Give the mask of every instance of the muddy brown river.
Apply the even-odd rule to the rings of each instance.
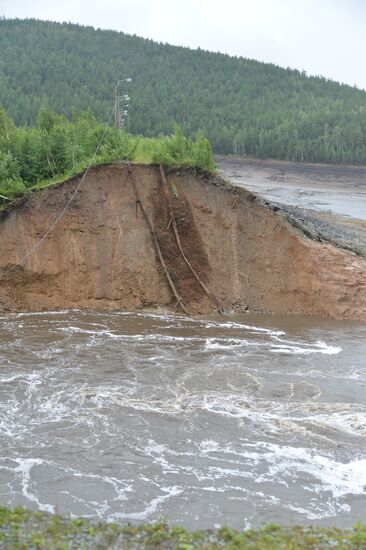
[[[55,313],[21,314],[0,318],[0,504],[23,505],[31,508],[128,522],[153,521],[163,516],[192,528],[211,527],[227,523],[239,529],[270,522],[348,526],[366,517],[366,325],[317,319],[260,315],[236,315],[219,318],[191,319],[161,315],[67,311]]]

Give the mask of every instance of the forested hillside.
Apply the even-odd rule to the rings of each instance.
[[[114,86],[117,79],[129,77],[134,80],[122,90],[130,96],[129,131],[147,136],[171,133],[174,121],[180,125],[184,133],[191,136],[201,131],[207,136],[216,152],[295,160],[346,163],[366,163],[366,92],[319,77],[307,77],[304,73],[242,58],[172,46],[112,31],[104,31],[82,26],[29,20],[4,20],[0,21],[0,104],[18,125],[34,125],[40,107],[45,104],[58,113],[70,116],[76,111],[89,110],[100,120],[107,120],[113,105]]]

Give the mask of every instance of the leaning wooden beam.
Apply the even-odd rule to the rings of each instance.
[[[167,182],[163,166],[164,165],[160,164],[160,172],[163,184],[163,187],[166,198],[167,201],[170,219],[168,228],[171,224],[175,237],[181,256],[204,291],[214,304],[217,308],[220,314],[224,313],[224,308],[220,303],[217,297],[209,290],[200,277],[187,258],[184,252],[181,242],[174,211],[169,190],[168,182]]]
[[[137,187],[132,170],[131,164],[128,162],[128,174],[131,179],[133,185],[135,196],[136,203],[139,207],[141,211],[146,224],[150,232],[158,257],[163,269],[164,274],[168,281],[170,287],[177,301],[176,306],[179,305],[183,312],[187,315],[189,315],[189,313],[185,306],[182,298],[179,294],[176,288],[162,254],[160,246],[154,230],[152,225],[143,206]]]

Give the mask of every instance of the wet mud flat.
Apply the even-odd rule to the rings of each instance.
[[[17,314],[0,318],[0,502],[11,507],[21,504],[30,508],[69,515],[135,523],[155,521],[164,516],[191,529],[208,528],[226,524],[238,529],[275,522],[285,525],[304,524],[349,526],[364,519],[366,511],[366,400],[366,325],[312,318],[246,314],[215,318],[189,318],[159,314],[67,312]]]
[[[312,239],[333,244],[366,257],[366,167],[360,167],[295,163],[280,161],[225,157],[215,157],[219,171],[235,185],[255,192],[266,206],[282,214],[291,224],[299,229]]]

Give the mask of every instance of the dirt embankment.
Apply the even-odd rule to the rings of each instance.
[[[93,169],[66,213],[52,232],[21,267],[6,272],[33,248],[65,205],[75,188],[77,178],[18,200],[2,213],[0,221],[0,309],[7,311],[65,308],[126,309],[174,307],[179,311],[154,247],[151,235],[136,201],[135,193],[125,165],[110,165]],[[283,215],[268,208],[247,191],[228,186],[218,178],[181,171],[168,173],[168,181],[173,187],[172,200],[183,248],[188,259],[207,287],[212,291],[227,310],[234,309],[320,315],[343,319],[366,320],[366,260],[354,253],[312,240],[290,224]],[[193,314],[206,313],[216,310],[213,301],[205,294],[180,254],[173,234],[167,205],[158,168],[153,166],[133,166],[133,174],[146,212],[153,225],[164,258],[177,289],[187,308]]]

